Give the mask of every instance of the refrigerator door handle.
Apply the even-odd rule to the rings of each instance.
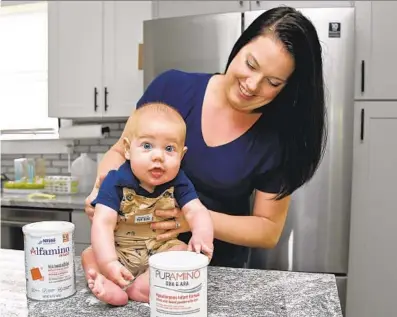
[[[363,141],[364,139],[364,115],[365,117],[364,109],[361,109],[361,120],[360,135],[360,140]]]

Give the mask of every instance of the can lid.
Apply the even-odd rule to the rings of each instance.
[[[26,234],[39,236],[44,234],[46,235],[51,234],[55,234],[63,232],[70,232],[74,230],[75,226],[73,223],[65,221],[43,221],[41,222],[36,222],[25,225],[22,228],[23,233]]]
[[[208,257],[204,255],[189,251],[167,251],[159,253],[152,255],[149,259],[149,266],[165,270],[189,270],[196,269],[204,267],[208,265]]]

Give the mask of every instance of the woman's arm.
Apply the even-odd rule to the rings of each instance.
[[[248,247],[269,248],[275,247],[279,240],[284,226],[290,202],[290,197],[286,197],[280,200],[271,199],[276,195],[257,191],[255,196],[253,212],[253,216],[233,216],[213,211],[211,213],[214,225],[214,234],[217,239],[227,242]]]
[[[233,216],[214,211],[210,211],[214,228],[214,235],[216,239],[235,244],[249,247],[272,248],[277,244],[281,235],[285,222],[290,202],[290,197],[288,196],[280,200],[274,200],[275,194],[265,193],[257,190],[255,197],[253,212],[253,216]],[[158,236],[159,240],[167,239],[180,233],[190,231],[190,229],[180,210],[177,209],[173,210],[159,210],[155,212],[157,216],[166,218],[177,217],[181,227],[175,230],[175,221],[166,221],[151,224],[153,229],[170,230]]]

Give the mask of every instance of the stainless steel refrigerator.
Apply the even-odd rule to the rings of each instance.
[[[316,273],[335,273],[343,311],[345,304],[345,294],[348,271],[348,245],[350,214],[353,134],[354,76],[354,8],[304,8],[299,10],[313,22],[319,35],[323,50],[324,74],[326,89],[326,101],[328,116],[328,139],[325,155],[318,170],[312,180],[293,194],[288,216],[282,236],[277,246],[273,250],[252,249],[246,265],[251,268],[285,270]],[[144,88],[160,73],[171,68],[195,72],[223,72],[231,49],[241,33],[262,11],[248,11],[250,12],[205,15],[152,20],[144,22]]]

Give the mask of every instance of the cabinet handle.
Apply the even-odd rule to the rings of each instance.
[[[108,91],[106,86],[104,89],[104,99],[105,111],[107,111],[108,107],[109,107],[107,101]]]
[[[98,106],[97,101],[98,91],[96,87],[94,89],[94,110],[96,113]]]
[[[360,140],[363,141],[364,139],[364,118],[365,112],[364,114],[364,109],[361,109],[361,120],[360,135]]]
[[[239,1],[240,6],[242,7],[243,5],[243,1]]]
[[[363,59],[361,62],[361,92],[363,93],[365,89],[365,62]]]

